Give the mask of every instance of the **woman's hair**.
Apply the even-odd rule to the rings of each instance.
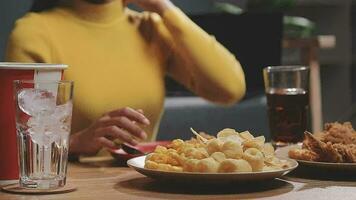
[[[30,11],[35,12],[39,12],[50,9],[54,8],[59,2],[61,0],[33,0],[33,3],[31,8]]]

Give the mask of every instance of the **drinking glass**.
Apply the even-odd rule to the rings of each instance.
[[[64,186],[66,182],[66,176],[68,155],[69,137],[71,127],[72,109],[73,82],[69,81],[44,81],[22,80],[14,80],[14,95],[16,110],[16,122],[17,140],[19,159],[19,182],[20,186],[25,188],[48,189],[56,188]]]
[[[271,66],[264,68],[263,71],[268,110],[269,123],[271,136],[273,144],[278,147],[296,143],[302,142],[304,133],[307,128],[308,119],[309,97],[309,68],[304,66]]]

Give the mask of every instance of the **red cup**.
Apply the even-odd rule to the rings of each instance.
[[[10,182],[14,180],[18,180],[19,173],[18,168],[18,158],[17,143],[15,119],[15,109],[13,89],[13,80],[32,80],[36,81],[45,80],[52,80],[50,81],[62,80],[63,76],[63,70],[67,68],[67,65],[59,64],[28,63],[10,63],[0,62],[0,183]]]

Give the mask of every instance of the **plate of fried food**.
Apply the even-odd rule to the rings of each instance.
[[[326,123],[324,129],[321,133],[312,134],[308,132],[305,132],[305,137],[302,145],[294,145],[280,148],[276,152],[278,156],[297,160],[302,165],[313,167],[320,167],[328,169],[341,170],[348,170],[356,171],[356,133],[350,122],[340,123],[337,122],[333,123]]]
[[[131,159],[127,162],[128,166],[142,174],[155,179],[164,180],[182,181],[184,182],[191,181],[203,183],[211,182],[216,183],[228,182],[257,181],[273,179],[280,177],[288,173],[297,167],[298,163],[291,159],[280,159],[275,156],[275,152],[273,146],[269,143],[265,143],[264,136],[255,137],[247,131],[239,133],[232,129],[224,129],[218,133],[216,137],[204,137],[192,130],[196,137],[186,141],[179,139],[173,140],[171,144],[166,147],[161,146],[157,146],[155,150],[148,155]]]

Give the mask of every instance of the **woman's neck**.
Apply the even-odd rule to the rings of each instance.
[[[115,20],[123,16],[124,6],[123,0],[67,0],[63,1],[62,6],[66,7],[73,11],[76,15],[85,20],[94,22],[103,23],[107,23]]]

